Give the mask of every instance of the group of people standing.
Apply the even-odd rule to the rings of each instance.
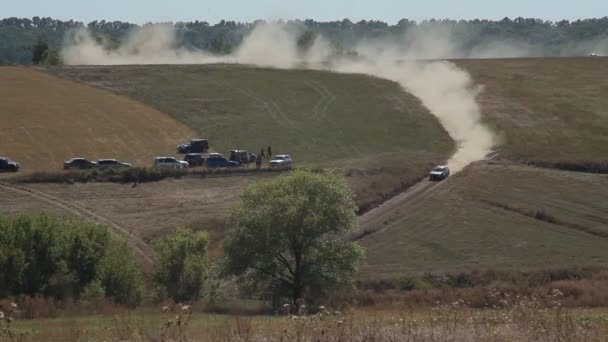
[[[263,148],[261,148],[260,153],[257,155],[256,160],[256,168],[261,168],[262,160],[268,157],[269,161],[272,157],[272,150],[270,145],[269,145],[266,150]],[[265,153],[266,151],[267,153],[267,154]]]

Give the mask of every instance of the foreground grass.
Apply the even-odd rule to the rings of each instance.
[[[243,317],[179,312],[163,314],[138,311],[106,316],[98,316],[14,322],[5,333],[23,341],[105,341],[110,340],[133,341],[307,341],[417,341],[421,340],[444,341],[495,341],[518,340],[553,341],[603,341],[608,331],[608,315],[605,310],[567,310],[560,307],[558,294],[547,297],[545,304],[537,299],[505,300],[502,306],[483,309],[471,309],[462,301],[436,306],[431,309],[412,310],[405,308],[358,310],[348,311],[344,313],[324,311],[313,315]]]

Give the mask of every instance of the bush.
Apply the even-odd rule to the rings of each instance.
[[[154,273],[153,278],[156,283],[166,290],[167,295],[177,302],[195,300],[199,298],[203,289],[204,279],[208,269],[207,258],[207,254],[208,236],[206,232],[194,232],[183,229],[178,229],[177,231],[163,238],[157,239],[154,243],[155,250],[157,251],[157,256],[154,262]]]
[[[136,268],[134,258],[125,247],[117,251],[106,228],[79,220],[59,220],[43,214],[36,216],[20,216],[9,218],[0,216],[0,297],[25,295],[30,296],[40,295],[58,299],[79,298],[84,291],[90,292],[92,283],[99,279],[106,293],[112,295],[119,303],[132,304],[138,303],[136,292],[139,282],[139,274],[135,272]],[[119,290],[122,296],[116,296],[111,283],[106,279],[121,279],[123,283]],[[108,267],[110,260],[114,261]]]
[[[97,277],[97,281],[103,290],[106,297],[113,298],[115,302],[126,305],[133,306],[140,304],[142,296],[142,286],[141,275],[137,264],[131,251],[125,243],[120,244],[112,244],[107,251],[99,266]]]

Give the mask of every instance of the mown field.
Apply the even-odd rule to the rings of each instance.
[[[367,250],[367,260],[363,270],[364,278],[398,278],[404,274],[453,273],[492,269],[525,270],[608,263],[608,203],[605,199],[608,192],[608,176],[541,169],[501,163],[480,163],[471,166],[421,197],[416,203],[397,211],[379,227],[377,232],[367,236],[361,241]]]
[[[263,147],[272,146],[274,154],[290,153],[299,165],[375,168],[400,166],[430,160],[441,161],[448,157],[453,150],[453,143],[439,123],[421,104],[419,100],[401,89],[397,83],[361,75],[345,75],[319,71],[266,69],[246,66],[224,65],[199,65],[190,66],[63,67],[49,70],[54,74],[111,90],[128,96],[159,109],[197,132],[199,136],[209,139],[213,149],[223,153],[231,149],[245,149],[257,153]]]
[[[608,105],[608,82],[601,76],[608,66],[608,59],[598,58],[575,59],[468,60],[455,62],[471,73],[476,83],[485,87],[480,96],[485,122],[495,129],[502,138],[498,163],[474,165],[405,207],[400,208],[373,233],[360,240],[368,251],[361,278],[399,278],[406,274],[445,273],[484,269],[540,269],[556,265],[569,266],[602,264],[607,261],[608,209],[605,199],[608,188],[607,176],[526,167],[521,162],[545,161],[602,162],[607,159]],[[274,152],[291,152],[298,164],[313,166],[336,166],[343,169],[362,206],[379,201],[410,185],[425,174],[425,170],[451,153],[454,145],[434,118],[416,100],[393,83],[368,77],[302,70],[286,71],[223,65],[183,66],[66,67],[46,71],[131,97],[165,113],[195,134],[210,139],[213,149],[222,152],[232,148],[242,148],[254,151],[271,143]],[[198,179],[170,180],[137,186],[110,184],[53,185],[49,184],[26,185],[57,197],[80,203],[88,209],[119,222],[145,240],[181,225],[211,230],[216,246],[225,229],[224,221],[227,210],[237,199],[244,185],[257,181],[258,177],[229,177],[224,179]],[[25,198],[0,202],[2,212],[14,212],[42,207]],[[94,91],[124,99],[107,91],[86,87]]]
[[[150,166],[155,156],[173,154],[177,143],[194,134],[191,129],[159,111],[141,103],[105,90],[62,79],[24,67],[1,67],[0,75],[0,155],[9,157],[21,162],[23,172],[46,170],[62,170],[64,160],[78,156],[94,159],[103,158],[116,158],[144,166]]]
[[[502,59],[488,60],[460,60],[455,63],[469,72],[477,84],[482,85],[484,90],[479,97],[485,121],[500,135],[502,142],[500,149],[502,158],[523,162],[532,161],[608,162],[608,71],[608,57],[589,58]]]
[[[365,279],[380,277],[398,278],[404,274],[449,273],[486,269],[502,269],[519,270],[606,263],[608,256],[606,249],[608,226],[608,177],[604,175],[532,168],[521,165],[540,162],[547,166],[559,161],[576,164],[608,162],[608,80],[604,76],[608,70],[608,58],[556,58],[550,59],[462,60],[455,62],[470,72],[476,83],[484,88],[479,97],[485,121],[500,135],[501,143],[498,149],[500,163],[474,165],[407,207],[397,210],[378,230],[362,240],[368,251],[367,264],[364,268]]]

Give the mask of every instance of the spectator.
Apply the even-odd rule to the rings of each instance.
[[[266,154],[268,154],[268,158],[271,158],[272,156],[272,152],[270,144],[267,149],[268,153]]]
[[[261,158],[264,159],[265,157],[265,153],[264,148],[262,148],[260,154]]]
[[[255,164],[256,162],[256,168],[259,170],[261,167],[262,162],[262,158],[261,155],[258,155],[256,158]]]

